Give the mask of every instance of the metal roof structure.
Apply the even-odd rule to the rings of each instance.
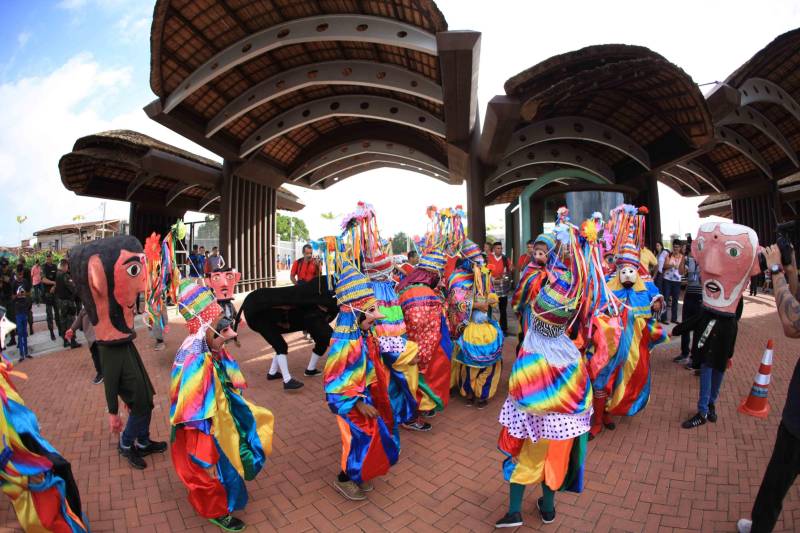
[[[83,137],[76,141],[72,152],[64,155],[58,163],[63,186],[79,195],[132,202],[159,207],[167,206],[219,215],[222,177],[222,165],[216,162],[162,142],[140,133],[128,130],[113,130]],[[278,209],[297,211],[303,208],[296,195],[281,187],[277,193]]]
[[[447,31],[446,19],[431,0],[307,0],[240,3],[215,0],[159,0],[155,6],[151,37],[151,88],[159,98],[144,108],[150,117],[233,163],[236,175],[273,187],[285,182],[312,188],[323,188],[369,167],[388,166],[418,171],[449,183],[461,183],[468,170],[467,142],[477,118],[476,88],[480,33]]]

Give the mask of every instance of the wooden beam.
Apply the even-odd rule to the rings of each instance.
[[[477,87],[479,70],[481,33],[474,31],[449,31],[437,33],[436,39],[443,92],[446,138],[449,143],[466,143],[474,127],[477,108]]]
[[[498,95],[491,99],[487,107],[485,118],[485,122],[478,149],[478,156],[481,162],[490,167],[495,166],[503,157],[512,134],[520,119],[520,103],[518,99],[508,96]]]

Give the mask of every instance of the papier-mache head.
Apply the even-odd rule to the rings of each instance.
[[[217,300],[230,300],[234,298],[235,287],[241,278],[241,274],[235,269],[227,269],[206,274],[207,285],[212,289]]]
[[[134,322],[134,313],[138,294],[145,291],[146,279],[144,250],[139,240],[132,236],[122,235],[97,240],[72,248],[69,255],[70,271],[80,297],[94,327],[97,340],[101,343],[111,344],[129,341],[135,337]]]

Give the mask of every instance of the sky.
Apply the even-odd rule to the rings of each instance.
[[[141,108],[155,98],[149,87],[149,36],[153,0],[3,0],[0,4],[0,186],[6,201],[0,209],[0,245],[14,245],[37,229],[70,222],[77,214],[90,220],[102,217],[101,200],[79,197],[62,188],[57,162],[81,136],[111,129],[133,129],[216,160],[220,158],[148,119]],[[450,28],[482,31],[480,72],[478,94],[481,113],[492,96],[503,93],[503,82],[514,74],[552,56],[593,44],[620,43],[646,46],[684,69],[698,84],[722,80],[780,33],[800,26],[800,2],[772,0],[766,10],[746,1],[623,1],[561,0],[557,2],[535,2],[528,0],[438,0]],[[424,231],[424,210],[427,205],[450,206],[465,203],[465,186],[450,186],[403,170],[373,170],[319,192],[293,188],[307,207],[300,213],[314,237],[331,233],[336,227],[319,213],[345,214],[360,200],[375,204],[383,233],[403,231],[412,235]],[[692,232],[700,223],[695,211],[702,198],[685,199],[661,185],[662,227],[663,234]],[[107,218],[128,218],[128,204],[108,201]],[[503,206],[487,209],[487,224],[490,230],[503,224]],[[25,223],[17,224],[17,216],[27,216]]]

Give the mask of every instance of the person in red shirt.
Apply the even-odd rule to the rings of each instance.
[[[511,285],[510,281],[513,273],[513,266],[509,261],[507,257],[503,254],[502,243],[495,241],[492,245],[492,253],[488,254],[487,261],[487,267],[491,271],[493,280],[493,288],[499,299],[498,305],[500,316],[500,323],[504,336],[507,335],[508,326],[507,319],[507,312],[508,296]]]
[[[533,256],[534,250],[535,241],[532,239],[527,242],[526,246],[527,248],[526,253],[521,255],[518,261],[517,265],[517,269],[520,273],[531,260]]]
[[[307,244],[302,247],[303,256],[292,264],[290,278],[293,284],[298,285],[312,281],[318,277],[320,273],[320,268],[318,260],[312,257],[312,246]]]

